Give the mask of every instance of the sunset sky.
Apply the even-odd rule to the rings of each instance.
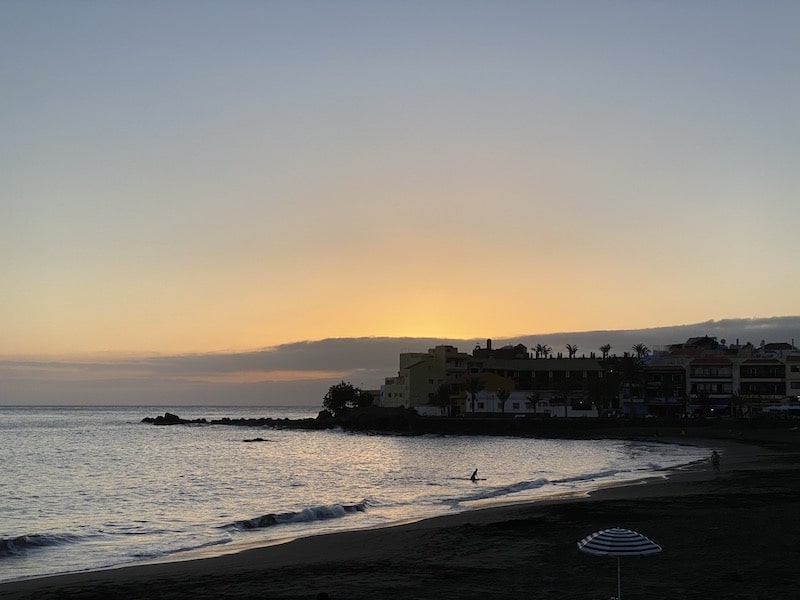
[[[4,1],[0,5],[0,273],[0,357],[45,357],[240,352],[298,341],[353,336],[480,338],[530,333],[654,327],[718,319],[797,315],[800,297],[796,263],[800,252],[800,3],[730,1],[199,1]]]

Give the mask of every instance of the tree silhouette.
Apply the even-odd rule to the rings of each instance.
[[[577,353],[578,349],[577,345],[570,344],[566,344],[566,348],[568,352],[568,356],[570,359],[574,358]]]
[[[605,376],[590,378],[584,384],[585,390],[590,400],[598,407],[603,410],[607,410],[613,407],[615,398],[617,398],[619,393],[619,385],[618,376],[612,372],[608,372]]]
[[[563,398],[564,408],[564,418],[568,417],[568,411],[570,404],[570,396],[574,388],[569,378],[567,377],[558,382],[557,388]]]
[[[485,385],[483,378],[476,376],[471,376],[466,379],[466,391],[470,397],[471,407],[471,412],[475,413],[475,406],[477,394],[484,389]]]
[[[342,382],[331,386],[323,399],[323,407],[334,415],[341,412],[346,409],[358,406],[367,406],[372,404],[372,395],[363,391],[359,388],[355,387],[349,382],[340,381]]]
[[[510,396],[510,391],[509,391],[501,387],[496,390],[496,395],[500,403],[501,412],[505,414],[505,404],[507,400]]]
[[[610,351],[613,347],[609,344],[605,344],[599,347],[600,352],[601,350],[602,356],[604,360],[608,358]]]
[[[643,400],[645,387],[644,378],[645,373],[643,363],[640,357],[636,356],[627,355],[622,358],[620,363],[621,371],[621,382],[624,387],[626,384],[630,392],[629,399],[633,399],[633,389],[635,385],[639,387]]]
[[[704,416],[709,416],[712,411],[712,400],[709,391],[705,389],[698,390],[697,397],[698,403],[700,404],[701,410],[701,414]]]
[[[451,391],[450,386],[446,383],[442,383],[437,389],[432,398],[432,403],[440,408],[440,409],[443,414],[446,408],[450,409],[451,395]],[[452,414],[452,410],[448,411]]]

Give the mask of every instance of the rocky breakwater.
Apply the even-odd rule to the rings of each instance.
[[[369,407],[349,409],[337,412],[335,416],[326,410],[320,411],[317,417],[301,419],[275,419],[267,417],[251,418],[192,419],[184,419],[176,414],[167,412],[163,415],[143,418],[141,422],[160,426],[173,425],[223,425],[245,427],[262,427],[278,429],[295,429],[318,430],[339,427],[346,430],[359,431],[414,432],[414,425],[419,417],[414,409]]]
[[[800,442],[800,429],[795,425],[796,421],[775,418],[745,419],[716,418],[712,419],[648,419],[642,418],[594,419],[540,418],[514,418],[513,414],[499,415],[465,415],[457,417],[422,417],[409,408],[366,407],[340,410],[334,415],[323,409],[316,418],[295,419],[251,418],[185,419],[168,412],[161,416],[144,418],[141,422],[157,425],[184,425],[195,426],[222,425],[279,429],[295,429],[318,430],[338,428],[349,431],[397,435],[495,435],[560,439],[627,439],[648,440],[692,438],[715,439],[733,439],[737,441],[767,443],[774,445],[788,444],[794,447]]]
[[[167,412],[163,415],[143,418],[141,422],[160,426],[175,425],[223,425],[247,427],[289,428],[302,429],[324,429],[333,427],[333,423],[327,423],[325,417],[292,420],[286,418],[276,419],[267,417],[255,418],[232,418],[224,417],[220,419],[208,419],[204,418],[192,419],[185,419],[173,413]]]

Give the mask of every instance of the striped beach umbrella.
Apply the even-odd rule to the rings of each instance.
[[[578,548],[582,551],[595,556],[617,557],[617,571],[618,587],[617,600],[621,599],[620,563],[622,557],[647,556],[661,552],[662,548],[642,534],[632,530],[621,528],[610,528],[593,533],[578,542]]]

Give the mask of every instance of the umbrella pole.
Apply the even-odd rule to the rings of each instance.
[[[621,566],[621,559],[618,557],[618,588],[617,600],[621,600],[621,579],[620,574]]]

